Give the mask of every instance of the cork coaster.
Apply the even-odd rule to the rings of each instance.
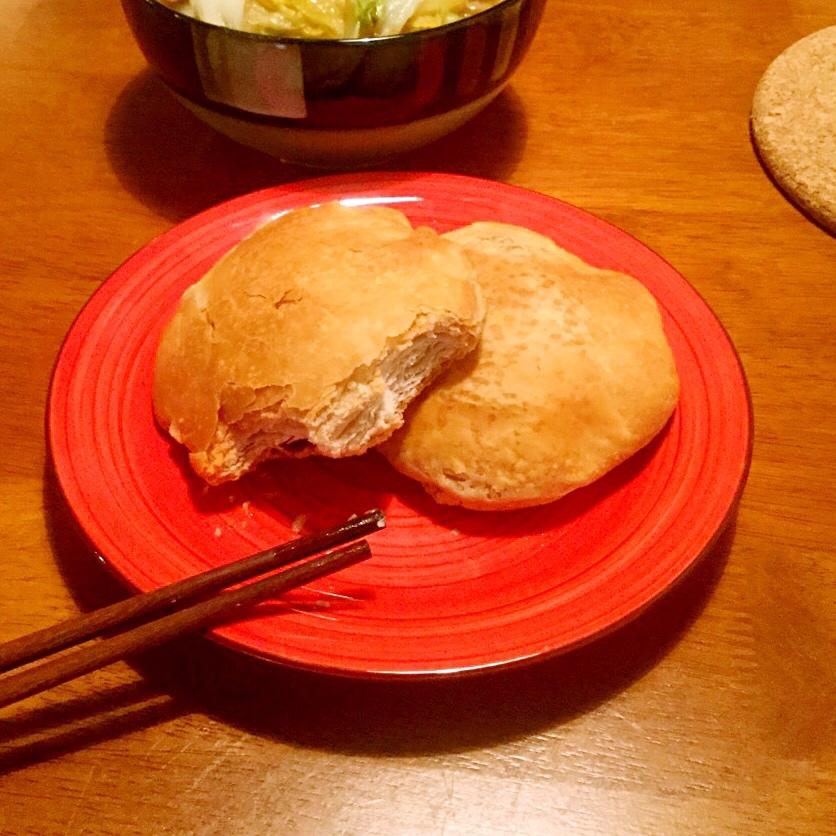
[[[758,84],[754,96],[751,121],[753,136],[762,160],[777,183],[796,204],[831,232],[836,233],[836,26],[831,26],[805,37],[788,48],[771,63]]]

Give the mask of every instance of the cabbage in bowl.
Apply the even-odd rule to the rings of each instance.
[[[475,14],[498,4],[502,0],[162,0],[166,5],[203,21],[245,31],[276,36],[315,39],[346,39],[386,36],[441,26]]]

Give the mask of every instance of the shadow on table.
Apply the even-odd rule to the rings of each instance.
[[[547,729],[591,710],[638,680],[669,652],[704,608],[723,570],[734,536],[733,523],[708,553],[676,587],[628,625],[586,646],[556,658],[518,669],[451,680],[423,681],[359,681],[290,670],[236,653],[199,638],[183,639],[137,657],[131,662],[143,679],[63,702],[55,690],[56,703],[44,707],[8,709],[0,724],[0,774],[165,722],[190,713],[203,713],[253,733],[296,745],[373,756],[420,755],[482,747]],[[82,610],[102,606],[124,596],[124,590],[90,554],[48,472],[45,479],[45,498],[53,550],[65,581]]]
[[[254,190],[334,172],[289,165],[238,144],[206,126],[180,104],[148,69],[130,81],[113,104],[106,123],[104,140],[111,165],[122,185],[153,210],[176,222],[219,202]],[[513,171],[522,154],[527,133],[525,113],[521,99],[509,88],[478,116],[452,134],[424,148],[381,165],[382,170],[439,170],[503,180]]]

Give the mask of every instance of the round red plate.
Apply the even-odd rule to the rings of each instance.
[[[388,528],[372,538],[373,559],[290,595],[284,604],[261,605],[248,619],[213,631],[212,636],[232,647],[287,664],[348,675],[442,675],[510,665],[568,649],[634,617],[681,576],[713,542],[734,508],[745,478],[750,454],[751,414],[744,374],[726,333],[701,298],[671,266],[626,233],[566,203],[511,186],[458,176],[404,173],[328,177],[253,193],[211,209],[170,230],[127,261],[94,295],[71,328],[55,368],[49,410],[49,441],[60,485],[83,530],[109,566],[134,589],[148,590],[289,539],[294,522],[316,529],[378,505],[387,512]],[[415,483],[397,475],[377,453],[342,461],[319,459],[271,463],[235,485],[209,489],[189,473],[182,450],[157,429],[153,420],[150,389],[154,354],[161,331],[185,288],[200,278],[221,255],[259,225],[287,209],[333,200],[396,205],[414,221],[442,231],[477,220],[496,220],[531,227],[595,265],[622,270],[640,279],[658,299],[682,381],[681,401],[668,427],[655,442],[602,480],[551,505],[517,512],[481,513],[435,505]]]

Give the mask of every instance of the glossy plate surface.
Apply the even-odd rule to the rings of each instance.
[[[387,512],[388,528],[371,539],[373,559],[255,610],[249,619],[215,630],[211,636],[232,647],[286,664],[352,676],[443,675],[516,664],[565,650],[627,622],[680,578],[713,542],[732,512],[746,476],[750,452],[751,412],[745,379],[730,339],[703,300],[670,265],[626,233],[574,207],[542,195],[501,184],[448,174],[402,174],[332,176],[246,195],[193,217],[149,244],[118,269],[93,296],[72,327],[56,365],[49,408],[49,440],[59,483],[80,525],[108,565],[131,587],[145,591],[283,541],[301,524],[310,531],[378,505]],[[595,484],[550,505],[518,512],[480,513],[437,505],[375,453],[355,459],[275,462],[230,487],[207,488],[187,470],[185,456],[154,424],[151,401],[153,355],[162,329],[183,292],[227,250],[261,224],[287,209],[335,199],[396,205],[414,221],[443,231],[477,220],[495,220],[529,226],[595,265],[622,270],[640,279],[658,299],[682,381],[681,401],[670,423],[651,446]]]

